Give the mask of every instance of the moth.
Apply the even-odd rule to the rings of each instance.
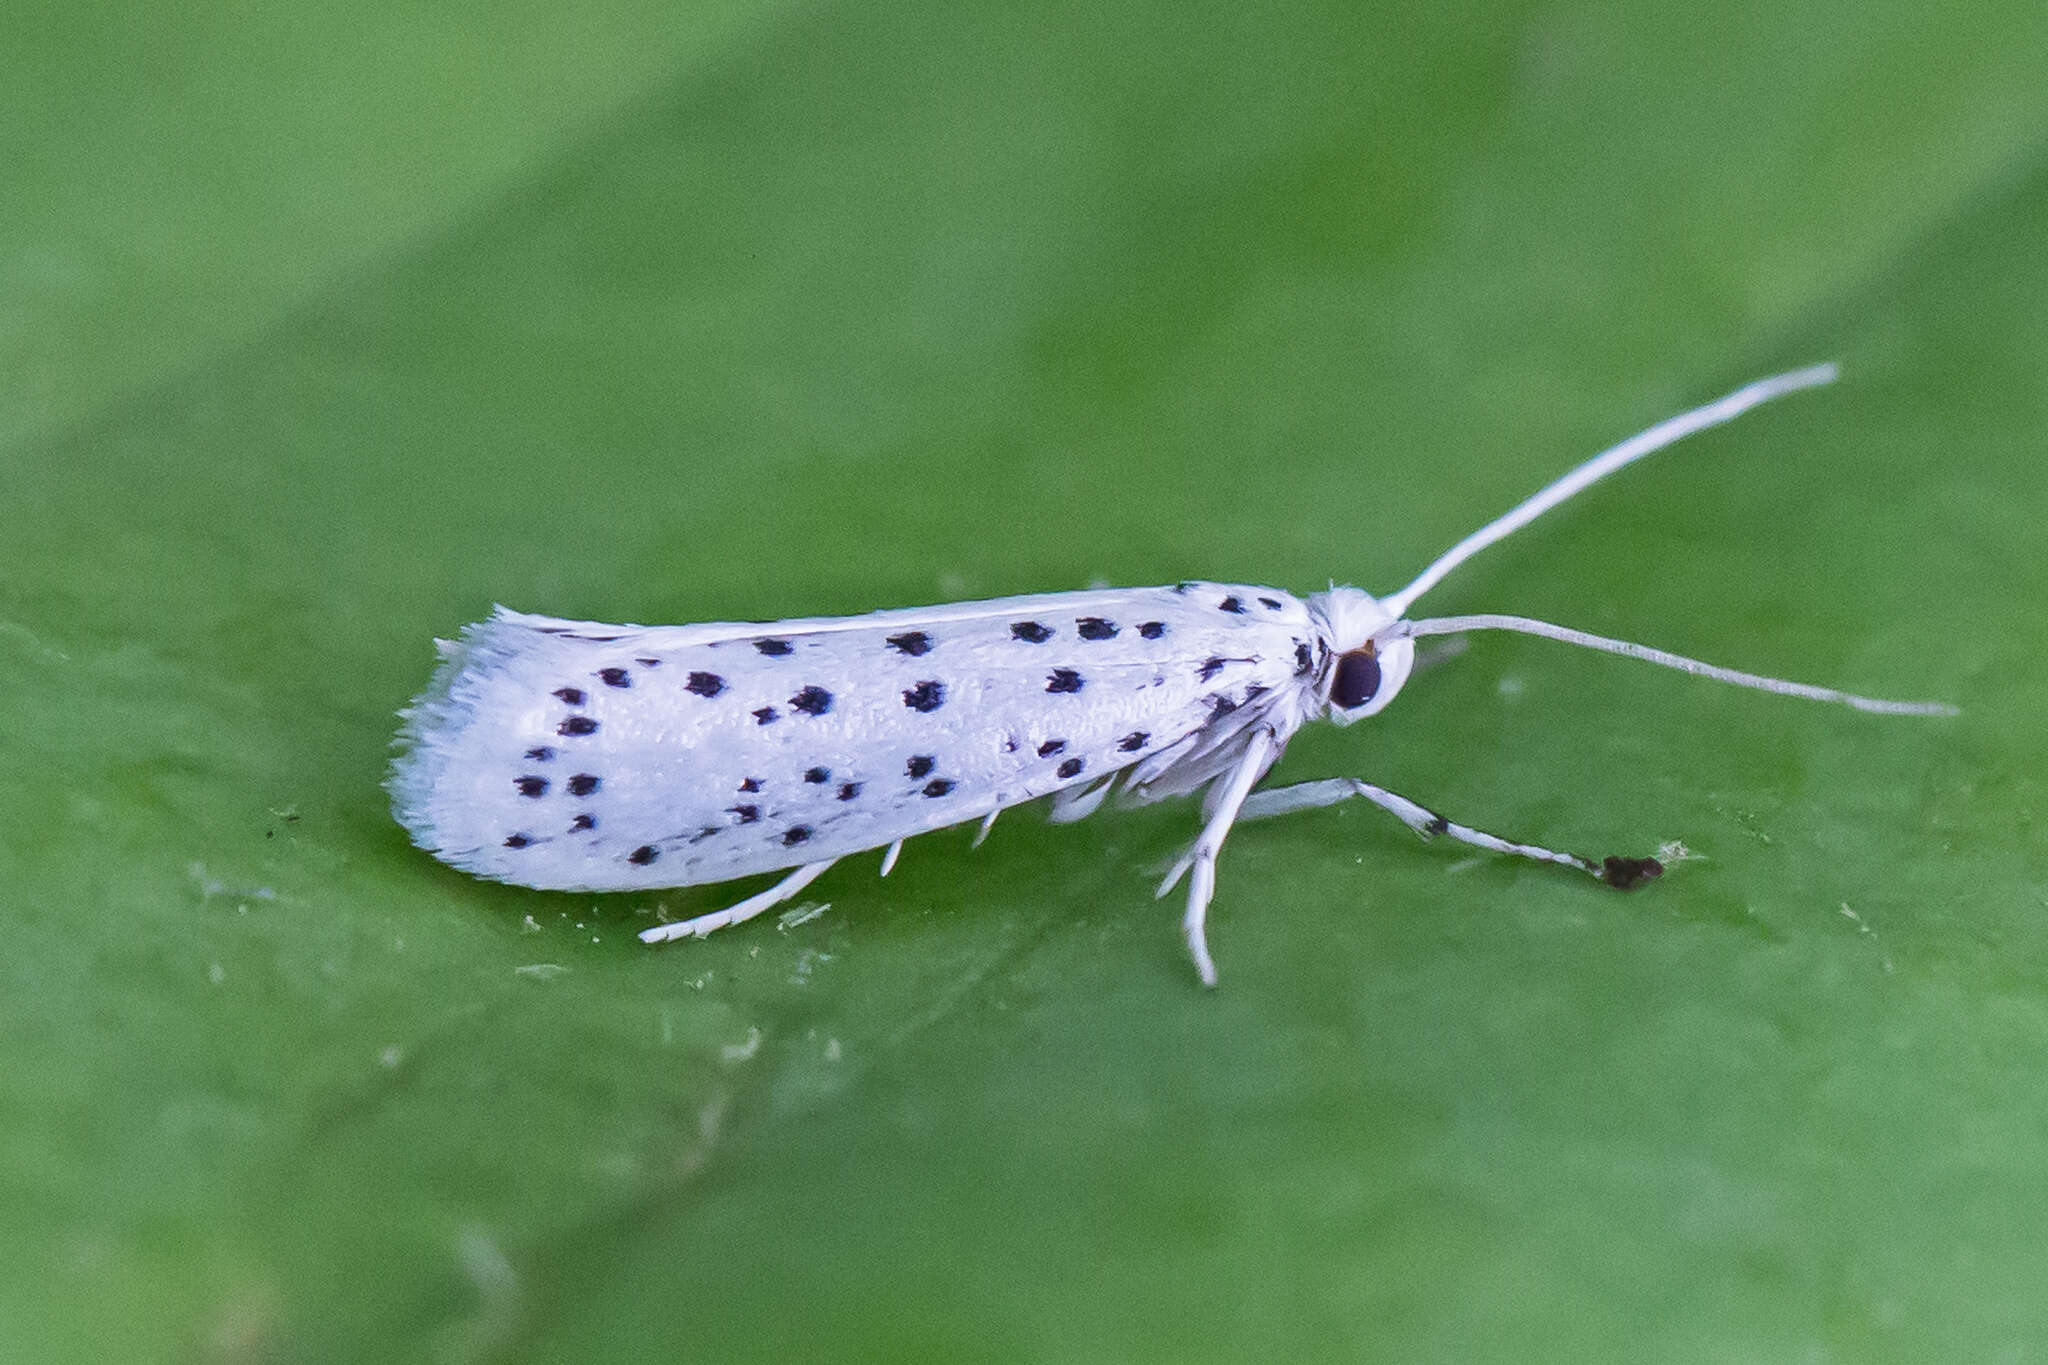
[[[1472,829],[1363,778],[1332,778],[1255,792],[1296,731],[1313,718],[1349,725],[1385,709],[1409,678],[1419,638],[1508,630],[1635,658],[1734,685],[1893,715],[1954,715],[1948,704],[1880,700],[1715,666],[1636,644],[1508,614],[1411,619],[1409,609],[1457,566],[1623,466],[1772,399],[1833,380],[1828,364],[1762,379],[1646,430],[1588,461],[1449,548],[1402,590],[1383,597],[1340,586],[1302,598],[1272,587],[1207,582],[1021,596],[853,616],[660,627],[608,625],[499,610],[449,643],[429,688],[406,710],[388,786],[395,815],[421,849],[478,877],[535,888],[587,892],[681,887],[785,871],[777,883],[726,908],[644,931],[646,942],[697,936],[749,919],[795,896],[844,856],[880,848],[885,876],[909,837],[978,820],[977,845],[1001,810],[1047,796],[1054,823],[1083,819],[1114,793],[1126,804],[1202,793],[1202,829],[1157,890],[1162,897],[1187,878],[1184,939],[1203,984],[1218,980],[1204,930],[1220,851],[1236,821],[1365,798],[1421,834],[1575,869],[1622,889],[1662,874],[1654,857],[1584,857]]]

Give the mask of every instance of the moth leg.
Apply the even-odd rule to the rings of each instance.
[[[1237,766],[1228,776],[1201,835],[1164,881],[1155,895],[1162,897],[1171,891],[1184,873],[1192,871],[1183,923],[1184,936],[1202,984],[1213,988],[1217,983],[1217,972],[1206,942],[1206,912],[1214,894],[1216,861],[1224,841],[1252,787],[1272,760],[1276,742],[1270,729],[1255,732]]]
[[[1343,778],[1308,782],[1256,793],[1243,804],[1242,819],[1256,819],[1332,805],[1360,796],[1394,815],[1423,838],[1449,837],[1485,850],[1576,868],[1614,887],[1625,889],[1661,875],[1663,868],[1658,859],[1609,856],[1600,860],[1507,839],[1451,821],[1405,797],[1361,779]]]
[[[655,926],[641,932],[639,936],[643,942],[652,943],[687,937],[702,937],[720,928],[745,921],[793,897],[830,867],[838,860],[828,859],[797,867],[776,884],[726,909],[697,916],[683,921]]]

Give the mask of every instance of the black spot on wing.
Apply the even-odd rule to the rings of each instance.
[[[1073,757],[1062,762],[1056,770],[1058,778],[1067,779],[1079,775],[1084,769],[1084,760],[1079,757]]]
[[[530,798],[539,798],[547,792],[550,783],[545,777],[528,775],[516,778],[514,784],[516,790],[523,796]]]
[[[1141,624],[1137,629],[1142,638],[1154,640],[1161,638],[1165,634],[1167,629],[1164,623],[1159,621],[1150,621]]]
[[[932,644],[931,636],[921,631],[911,631],[888,637],[886,643],[899,652],[912,657],[919,657],[928,652]]]
[[[662,661],[658,658],[650,657],[638,657],[635,661],[643,667],[652,668],[656,668],[660,666]]]
[[[842,783],[837,792],[837,799],[841,801],[848,801],[858,797],[863,784],[856,782]]]
[[[1220,611],[1231,614],[1243,614],[1246,609],[1239,598],[1233,595],[1224,598],[1217,606]]]
[[[589,774],[578,774],[568,779],[567,790],[574,796],[587,796],[597,791],[602,783],[598,776]]]
[[[832,694],[824,688],[812,685],[805,687],[789,699],[789,704],[794,711],[813,716],[820,716],[830,711],[833,703]]]
[[[1197,673],[1199,679],[1205,683],[1211,680],[1226,667],[1226,661],[1219,657],[1211,657],[1198,666]]]
[[[615,688],[626,688],[631,686],[631,678],[627,669],[620,667],[608,667],[598,671],[597,676],[608,686]]]
[[[762,783],[760,779],[752,777],[745,777],[739,785],[739,791],[746,793],[759,793],[762,789]]]
[[[1054,632],[1049,628],[1036,621],[1024,621],[1012,624],[1011,633],[1015,639],[1034,644],[1043,643],[1051,638]]]
[[[714,673],[693,670],[689,675],[686,687],[687,691],[706,698],[716,697],[727,686],[721,676]]]
[[[931,781],[922,789],[925,796],[929,798],[943,797],[954,789],[956,783],[948,779],[938,778]]]
[[[1066,748],[1066,741],[1062,739],[1049,739],[1038,746],[1037,752],[1040,757],[1050,757],[1059,753]]]
[[[754,646],[761,655],[773,657],[783,657],[793,653],[793,647],[787,640],[768,638],[754,640]]]
[[[1083,677],[1078,671],[1068,668],[1059,668],[1052,671],[1048,678],[1046,689],[1047,693],[1062,694],[1079,693],[1085,685]]]
[[[556,690],[551,694],[566,704],[573,706],[580,706],[586,701],[586,695],[582,690],[574,687],[563,687]]]
[[[1313,670],[1313,657],[1306,642],[1296,640],[1295,645],[1294,657],[1296,666],[1295,670],[1296,676],[1305,676]]]
[[[522,849],[531,845],[535,841],[529,836],[522,833],[514,833],[503,840],[503,847],[514,849]]]
[[[807,841],[811,838],[812,832],[810,827],[799,825],[788,828],[781,837],[785,846],[794,846]]]
[[[1211,720],[1229,715],[1237,709],[1240,703],[1226,695],[1220,695],[1211,700]]]
[[[773,706],[765,706],[754,710],[751,714],[755,717],[758,725],[764,726],[774,722],[778,717],[778,713]]]
[[[828,768],[814,766],[804,773],[804,782],[815,784],[822,784],[830,781],[831,773]]]
[[[935,710],[944,704],[945,690],[940,682],[927,679],[902,692],[904,706],[925,714]]]
[[[659,856],[659,850],[650,845],[642,845],[631,852],[627,857],[627,862],[640,866],[651,865]]]
[[[1114,623],[1098,617],[1084,617],[1077,620],[1077,632],[1083,640],[1097,641],[1115,638],[1120,630]]]
[[[594,719],[584,716],[571,716],[558,725],[557,734],[564,736],[585,736],[595,733],[599,727]]]
[[[1262,596],[1257,599],[1262,606],[1271,611],[1279,611],[1283,609],[1283,605],[1280,600],[1266,596]]]
[[[1134,752],[1144,747],[1149,740],[1149,733],[1142,731],[1135,731],[1121,739],[1117,746],[1119,750],[1126,752]]]
[[[930,774],[936,766],[935,757],[928,755],[915,755],[909,759],[906,768],[906,775],[913,779],[920,779]]]
[[[760,811],[758,806],[751,804],[742,804],[728,808],[728,812],[736,817],[737,823],[742,825],[754,823],[760,818]]]
[[[596,824],[595,817],[587,812],[575,816],[570,828],[572,832],[595,830]]]
[[[530,760],[543,762],[550,761],[554,758],[555,752],[551,747],[541,746],[526,750],[525,757]]]

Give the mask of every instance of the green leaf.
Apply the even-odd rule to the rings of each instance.
[[[0,1355],[37,1360],[793,1358],[1977,1359],[2048,1352],[2048,847],[2043,846],[2048,374],[2048,12],[2024,5],[1386,5],[398,6],[332,12],[48,9],[0,47],[0,365],[1,723]],[[1467,858],[1362,808],[1246,825],[1226,850],[1212,931],[1223,987],[1200,992],[1152,878],[1194,829],[1185,803],[1048,828],[1032,811],[914,843],[887,882],[854,860],[812,887],[813,913],[656,951],[633,939],[651,916],[716,908],[733,888],[581,898],[472,883],[409,847],[378,790],[396,718],[446,637],[493,603],[600,620],[763,618],[1186,576],[1390,590],[1449,542],[1598,447],[1755,374],[1834,357],[1846,376],[1657,457],[1458,572],[1431,609],[1517,611],[1798,680],[1962,704],[1958,721],[1888,720],[1753,695],[1530,639],[1480,636],[1368,725],[1301,735],[1279,775],[1362,774],[1478,826],[1595,853],[1689,849],[1660,883],[1624,897],[1552,869]]]

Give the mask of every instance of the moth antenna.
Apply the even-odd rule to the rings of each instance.
[[[1506,513],[1460,540],[1399,592],[1381,600],[1381,605],[1394,617],[1404,616],[1411,605],[1455,568],[1480,551],[1511,534],[1594,483],[1640,459],[1697,432],[1730,421],[1755,406],[1792,392],[1831,383],[1838,377],[1838,366],[1828,362],[1756,380],[1714,401],[1661,422],[1586,461]]]
[[[1960,709],[1943,702],[1911,702],[1870,698],[1837,690],[1717,666],[1637,643],[1604,637],[1538,620],[1508,615],[1483,614],[1398,622],[1383,633],[1389,638],[1446,635],[1482,630],[1500,630],[1522,633],[1634,658],[1709,679],[1771,693],[1845,705],[1863,712],[1885,715],[1956,716]]]

